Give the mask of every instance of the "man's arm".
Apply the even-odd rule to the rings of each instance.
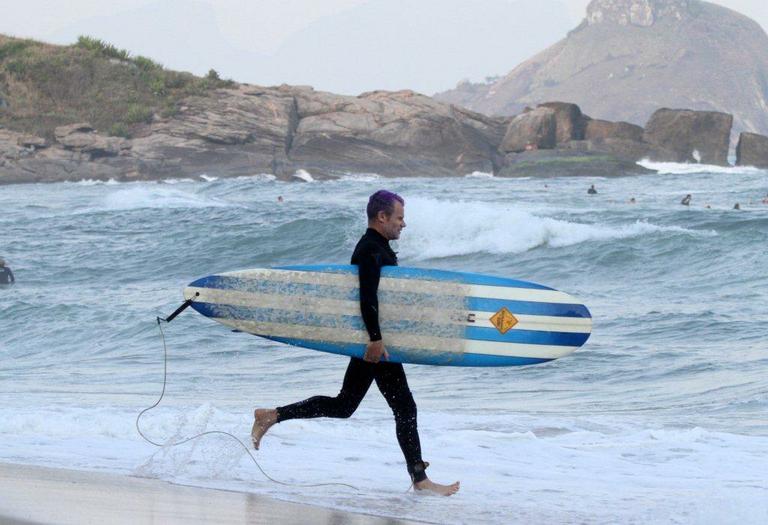
[[[364,360],[377,363],[383,355],[388,360],[388,354],[383,344],[379,323],[378,304],[378,289],[381,271],[380,257],[375,254],[365,254],[360,260],[358,266],[360,289],[360,301],[361,315],[371,342],[367,345]]]
[[[14,283],[15,281],[15,277],[14,277],[13,273],[10,268],[7,268],[8,274],[9,272],[10,283]]]

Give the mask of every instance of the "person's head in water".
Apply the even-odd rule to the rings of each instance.
[[[4,267],[5,265],[5,261],[1,256],[0,258],[0,268]]]
[[[406,226],[404,219],[404,199],[395,193],[384,190],[380,190],[370,196],[366,211],[368,219],[368,226],[374,229],[388,240],[394,240],[399,238],[401,230]]]

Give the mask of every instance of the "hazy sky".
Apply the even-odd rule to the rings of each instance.
[[[588,0],[166,0],[0,0],[0,33],[33,38],[60,44],[72,43],[80,33],[102,38],[137,55],[146,55],[171,68],[205,74],[210,67],[235,80],[268,85],[281,83],[306,84],[330,91],[353,94],[368,90],[411,88],[428,94],[453,87],[461,79],[481,80],[486,76],[505,74],[525,58],[559,40],[583,18]],[[714,2],[742,13],[768,28],[768,0],[721,0]]]

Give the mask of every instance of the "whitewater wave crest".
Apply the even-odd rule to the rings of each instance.
[[[738,174],[764,174],[766,170],[747,166],[721,166],[693,163],[657,162],[644,159],[637,162],[640,166],[654,170],[661,174],[684,174],[707,173]]]
[[[662,226],[639,220],[617,225],[608,225],[581,223],[541,216],[518,208],[512,205],[492,204],[485,202],[451,202],[433,199],[409,198],[406,221],[409,225],[409,231],[400,242],[400,247],[411,259],[422,260],[465,255],[475,253],[503,254],[508,253],[520,253],[543,246],[557,248],[595,241],[606,241],[664,234],[699,236],[713,236],[715,232],[686,229],[678,226]]]

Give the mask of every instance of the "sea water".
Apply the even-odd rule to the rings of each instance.
[[[442,523],[768,523],[768,206],[760,201],[768,192],[768,172],[754,169],[656,164],[659,174],[616,178],[497,178],[481,173],[457,179],[381,178],[367,173],[319,183],[303,172],[298,182],[282,182],[268,175],[219,180],[214,175],[161,182],[111,183],[84,182],[0,187],[0,253],[16,274],[17,284],[0,289],[0,461],[136,475],[201,486],[226,488],[341,509]],[[365,225],[366,196],[383,187],[404,195],[407,225],[395,247],[402,265],[486,273],[541,283],[571,293],[591,309],[595,332],[583,348],[566,358],[541,365],[515,368],[459,368],[406,365],[408,380],[418,405],[422,448],[434,481],[462,483],[460,494],[447,499],[413,494],[395,437],[392,414],[374,385],[353,418],[291,421],[272,427],[255,456],[266,473],[284,485],[265,478],[241,445],[226,435],[208,435],[179,446],[158,448],[141,439],[134,424],[138,413],[158,400],[163,384],[163,346],[156,321],[182,303],[181,289],[194,279],[216,272],[274,265],[346,262]],[[167,386],[162,404],[142,417],[141,428],[151,440],[169,444],[204,431],[226,430],[248,444],[253,407],[274,407],[318,394],[337,394],[348,358],[278,344],[230,330],[189,310],[164,327],[168,353]],[[693,195],[689,208],[678,203],[687,192]],[[599,194],[586,194],[591,183]]]

